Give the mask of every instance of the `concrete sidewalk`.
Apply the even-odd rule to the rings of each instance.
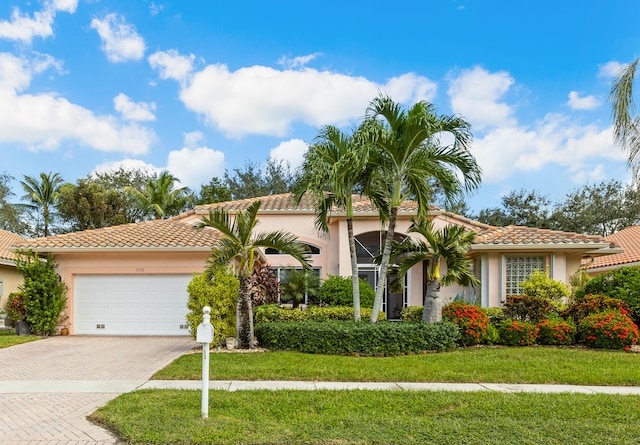
[[[564,393],[640,395],[640,387],[630,386],[593,386],[529,384],[477,383],[437,383],[415,382],[329,382],[307,381],[250,381],[228,380],[210,380],[209,385],[210,390],[234,391],[247,390],[378,390],[405,391],[488,391],[508,393],[526,392],[541,393]],[[0,394],[119,394],[141,389],[176,389],[201,390],[202,384],[201,380],[152,380],[148,381],[128,380],[93,381],[84,380],[67,381],[59,380],[23,381],[0,381]]]

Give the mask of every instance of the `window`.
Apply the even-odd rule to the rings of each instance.
[[[547,264],[547,257],[543,256],[515,256],[506,258],[505,289],[505,296],[518,295],[522,295],[524,292],[519,284],[528,279],[534,270],[545,271]]]
[[[311,254],[314,255],[319,255],[320,253],[320,248],[310,244],[306,244],[306,245],[309,249]],[[265,250],[265,254],[270,255],[283,254],[283,252],[273,248],[266,248]]]
[[[305,270],[301,267],[287,267],[281,266],[279,267],[272,267],[271,269],[278,282],[281,284],[286,283],[287,279],[286,271],[290,269],[294,269],[298,271],[302,271]],[[312,273],[318,277],[318,284],[321,276],[321,267],[314,267],[307,273]],[[307,292],[305,293],[303,304],[309,304],[309,296]]]

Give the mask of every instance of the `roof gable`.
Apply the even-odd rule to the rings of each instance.
[[[640,225],[627,227],[604,238],[609,241],[614,242],[623,248],[623,252],[610,255],[604,257],[594,258],[587,268],[590,269],[604,268],[616,266],[620,266],[629,264],[640,263]]]

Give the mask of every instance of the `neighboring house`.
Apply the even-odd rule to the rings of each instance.
[[[9,294],[18,290],[18,286],[22,283],[22,278],[16,269],[15,260],[15,253],[9,249],[16,244],[23,244],[27,242],[25,238],[10,232],[4,230],[0,230],[0,309],[6,309],[7,299]]]
[[[616,254],[600,257],[587,258],[584,263],[587,271],[590,275],[595,275],[622,267],[640,267],[640,226],[637,225],[628,227],[605,237],[605,239],[621,247],[624,251]]]
[[[186,287],[193,273],[204,270],[211,247],[220,235],[212,228],[197,230],[193,228],[212,209],[223,207],[231,213],[245,209],[259,198],[262,202],[257,232],[285,230],[293,233],[311,248],[312,266],[322,278],[332,275],[351,275],[345,214],[337,209],[330,216],[328,234],[319,234],[314,225],[314,207],[306,197],[296,206],[290,194],[272,196],[199,206],[174,218],[72,233],[27,241],[24,245],[36,251],[54,253],[58,265],[58,271],[69,288],[66,324],[72,334],[137,335],[186,335]],[[535,269],[549,269],[553,278],[564,281],[579,268],[582,259],[588,255],[597,256],[621,251],[614,244],[600,237],[521,227],[492,227],[433,207],[430,212],[437,228],[452,224],[462,225],[479,234],[468,255],[473,261],[474,272],[482,282],[478,289],[444,288],[443,295],[449,299],[459,296],[479,302],[484,306],[499,306],[506,296],[522,292],[517,285]],[[354,195],[354,231],[356,238],[360,276],[375,284],[378,273],[373,259],[382,243],[381,225],[376,210],[367,199]],[[414,267],[407,276],[403,292],[386,294],[383,307],[388,319],[398,319],[403,307],[422,304],[425,287],[423,276],[425,265]],[[396,231],[398,240],[406,235],[417,210],[416,203],[408,201],[399,210]],[[300,267],[290,256],[267,250],[264,255],[268,263],[279,274],[285,267]]]

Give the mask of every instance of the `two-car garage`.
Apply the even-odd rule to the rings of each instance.
[[[93,335],[189,335],[186,319],[188,294],[187,287],[193,276],[189,274],[163,274],[117,275],[83,274],[74,276],[74,297],[73,301],[74,315],[74,333],[78,335],[86,334]]]

